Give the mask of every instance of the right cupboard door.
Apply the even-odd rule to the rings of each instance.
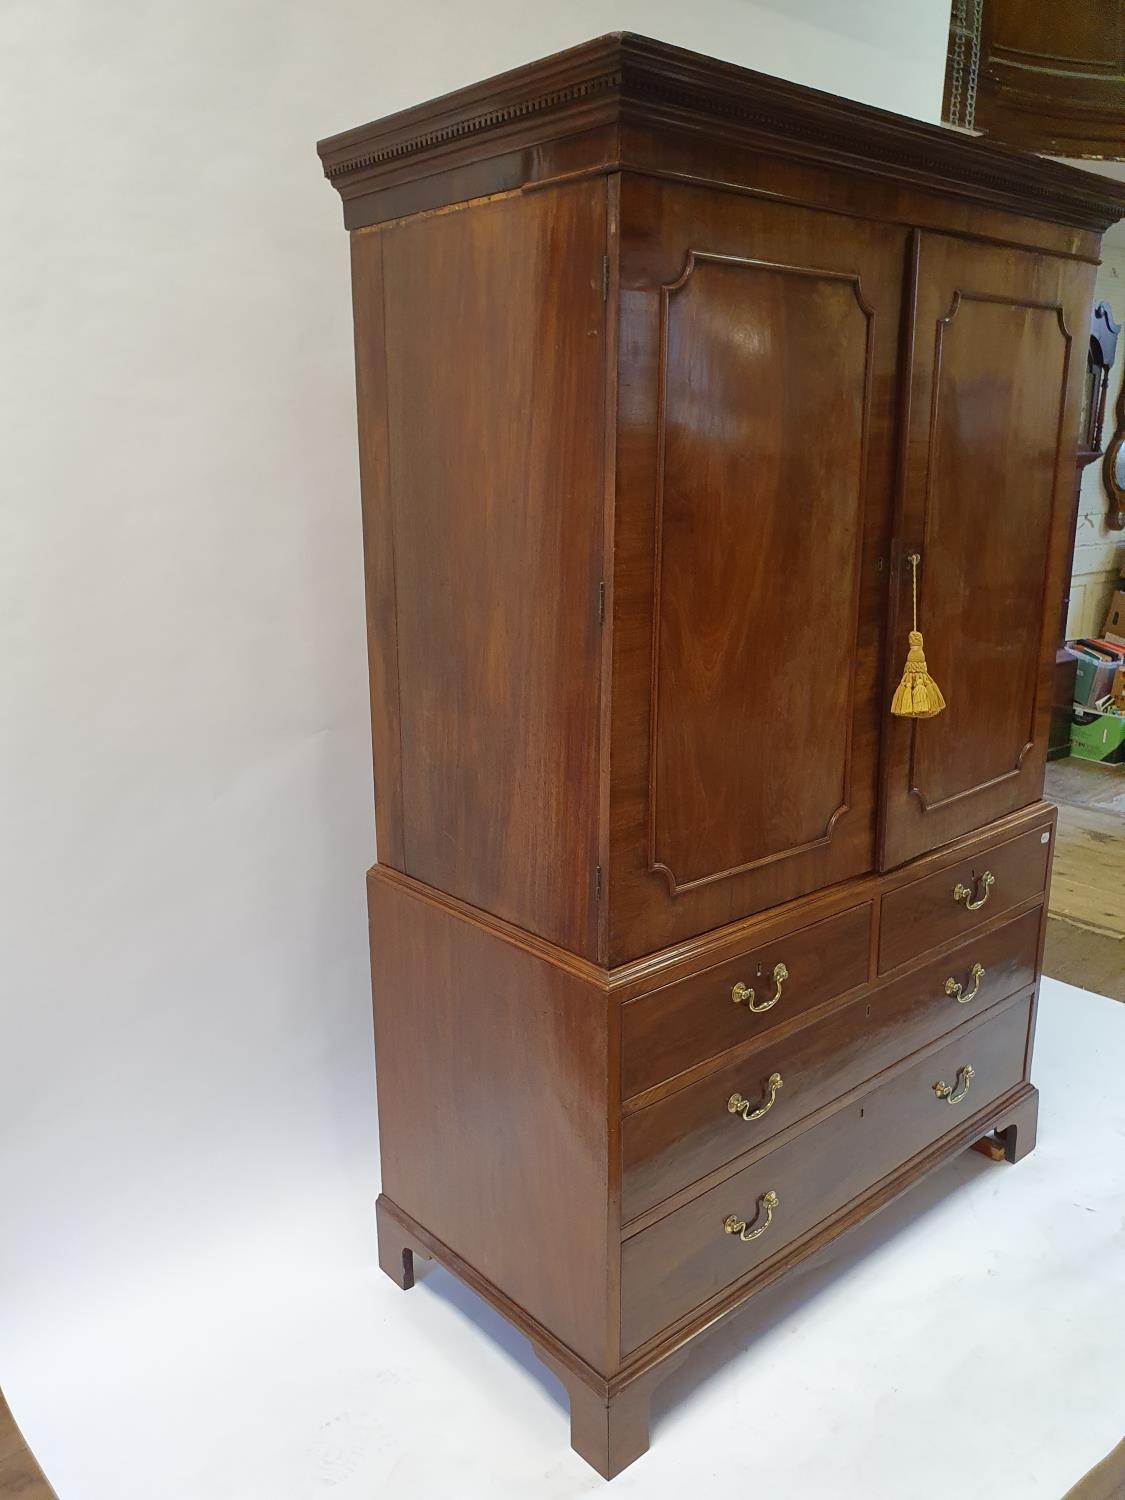
[[[934,234],[917,234],[899,517],[892,560],[892,615],[886,708],[881,867],[891,868],[1038,799],[1042,790],[1051,699],[1051,683],[1075,466],[1078,415],[1094,269],[1082,262]],[[889,717],[889,706],[912,624],[911,553],[918,553],[918,619],[930,672],[946,696],[946,711],[925,721]]]

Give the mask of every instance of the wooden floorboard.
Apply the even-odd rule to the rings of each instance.
[[[1046,774],[1045,797],[1060,805],[1093,807],[1125,818],[1125,765],[1108,766],[1075,758],[1068,758],[1048,763]]]
[[[57,1500],[55,1492],[47,1481],[23,1439],[5,1399],[0,1391],[0,1496],[5,1500],[45,1500]]]
[[[1125,1500],[1125,1441],[1122,1441],[1109,1455],[1066,1494],[1063,1500]]]
[[[6,1402],[0,1393],[0,1464],[25,1448],[22,1436],[12,1417]]]
[[[1044,974],[1077,987],[1125,1002],[1125,946],[1120,940],[1099,935],[1055,917],[1048,919],[1043,965]]]
[[[1069,983],[1125,1002],[1125,766],[1107,767],[1070,758],[1049,764],[1045,795],[1060,806],[1044,958],[1044,973]]]
[[[1109,937],[1125,938],[1125,818],[1096,808],[1062,805],[1059,810],[1059,821],[1049,905],[1050,914]]]

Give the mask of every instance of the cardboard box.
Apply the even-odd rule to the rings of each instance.
[[[1125,716],[1077,709],[1073,713],[1070,734],[1070,752],[1072,756],[1105,764],[1125,764]]]
[[[1125,643],[1125,590],[1118,589],[1114,594],[1107,613],[1103,634],[1106,638],[1118,643]]]

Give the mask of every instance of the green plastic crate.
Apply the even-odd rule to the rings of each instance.
[[[1106,764],[1125,763],[1125,716],[1093,711],[1086,712],[1074,711],[1070,732],[1070,752],[1072,756]]]

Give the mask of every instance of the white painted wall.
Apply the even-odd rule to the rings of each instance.
[[[346,239],[336,196],[320,178],[316,138],[610,29],[631,28],[931,120],[939,112],[948,10],[945,0],[723,0],[691,6],[664,0],[394,4],[354,0],[288,5],[258,1],[9,0],[0,10],[0,275],[2,279],[0,589],[2,866],[0,950],[0,1382],[11,1383],[21,1336],[121,1291],[129,1276],[269,1211],[371,1145],[374,1123],[363,876],[373,851]]]

